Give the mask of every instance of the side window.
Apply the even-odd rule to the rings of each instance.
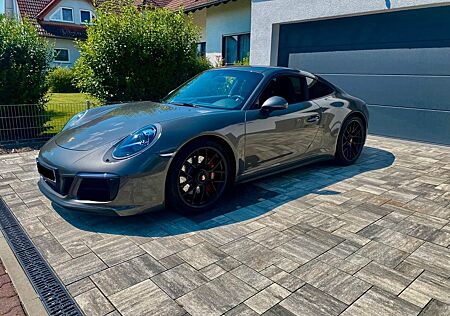
[[[315,99],[323,97],[328,95],[334,92],[334,89],[332,88],[328,85],[315,79],[314,79],[307,77],[306,79],[308,87],[308,93],[309,99]]]
[[[268,99],[273,96],[277,96],[282,97],[288,101],[288,104],[293,104],[305,101],[306,99],[304,91],[305,81],[303,77],[297,76],[280,76],[273,79],[261,94],[257,102],[256,108],[260,108],[264,102]]]

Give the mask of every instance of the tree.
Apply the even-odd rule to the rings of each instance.
[[[39,36],[33,26],[26,21],[20,22],[2,15],[0,15],[0,104],[25,104],[42,103],[46,92],[45,78],[49,68],[49,64],[52,59],[52,51],[47,41]]]
[[[45,111],[44,107],[46,90],[45,79],[52,56],[52,51],[47,41],[39,36],[33,26],[26,21],[20,22],[0,14],[0,141],[21,138],[33,138],[39,136],[42,131],[47,120],[43,114]],[[6,106],[6,105],[28,104],[26,106]]]
[[[199,32],[192,22],[192,18],[181,11],[175,12],[164,9],[146,6],[138,8],[128,1],[119,1],[115,0],[104,3],[98,8],[97,17],[87,28],[88,37],[86,41],[78,43],[80,50],[80,56],[75,67],[76,71],[77,85],[82,91],[108,101],[157,100],[197,73],[208,68],[210,64],[197,56],[197,44],[199,36]]]

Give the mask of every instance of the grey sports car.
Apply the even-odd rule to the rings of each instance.
[[[160,208],[167,204],[182,212],[199,212],[211,208],[232,184],[252,179],[320,160],[331,159],[342,165],[352,164],[360,156],[366,137],[368,121],[368,111],[365,102],[350,95],[318,76],[298,70],[274,67],[232,67],[209,70],[198,75],[172,92],[160,102],[139,102],[99,107],[76,114],[66,125],[62,131],[43,146],[36,161],[40,172],[39,189],[53,202],[65,208],[107,214],[130,215]]]

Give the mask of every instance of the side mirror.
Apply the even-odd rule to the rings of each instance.
[[[262,112],[269,113],[273,111],[280,110],[284,110],[288,108],[288,101],[285,99],[281,97],[277,96],[272,96],[263,103],[260,110]]]

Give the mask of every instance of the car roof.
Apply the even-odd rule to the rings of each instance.
[[[316,77],[314,74],[304,71],[297,69],[284,67],[268,66],[227,66],[225,67],[214,68],[217,69],[226,69],[244,71],[261,73],[262,74],[269,75],[284,72],[295,72],[300,74],[303,75],[315,78]]]

